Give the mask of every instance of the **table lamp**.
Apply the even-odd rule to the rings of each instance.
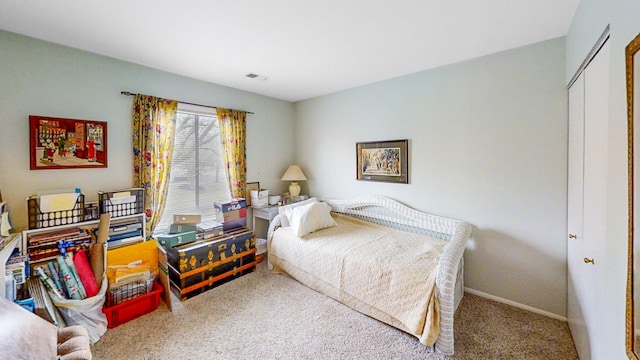
[[[290,165],[280,180],[285,181],[292,181],[289,187],[289,192],[291,196],[298,196],[300,193],[300,187],[297,181],[308,180],[304,174],[301,169],[298,165]]]

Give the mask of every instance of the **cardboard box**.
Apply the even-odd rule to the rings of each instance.
[[[214,208],[216,213],[224,213],[245,208],[246,210],[246,200],[243,198],[232,198],[232,199],[217,201],[214,202]]]
[[[217,221],[222,222],[224,231],[246,226],[246,202],[244,198],[235,198],[227,200],[221,201],[216,201],[214,205]]]
[[[268,206],[268,204],[269,190],[266,189],[262,189],[258,191],[256,190],[252,190],[250,191],[251,201],[251,205],[255,207],[259,207]]]
[[[162,296],[169,310],[172,311],[172,305],[170,291],[169,268],[166,250],[162,246],[158,246],[158,265],[159,271],[158,278],[160,283],[164,289]]]
[[[224,222],[238,219],[242,218],[246,218],[247,213],[246,208],[242,208],[240,209],[231,211],[223,213],[217,213],[216,216],[216,221],[223,223]]]
[[[201,222],[201,215],[197,214],[192,214],[190,215],[174,215],[173,218],[173,224],[191,225],[195,225]]]

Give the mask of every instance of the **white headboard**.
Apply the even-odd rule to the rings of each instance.
[[[365,196],[344,200],[324,199],[324,201],[331,206],[333,212],[350,216],[381,225],[391,227],[396,229],[418,233],[425,234],[445,240],[449,240],[456,228],[461,222],[458,220],[430,214],[413,209],[397,201],[384,196],[375,195],[373,196]]]

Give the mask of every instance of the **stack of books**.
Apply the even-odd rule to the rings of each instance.
[[[170,226],[167,233],[156,235],[156,238],[161,245],[165,247],[171,247],[197,241],[210,239],[223,233],[223,227],[222,223],[213,220],[201,221],[201,215],[174,215],[174,221]]]
[[[91,230],[86,228],[78,227],[70,227],[65,229],[50,231],[40,234],[34,234],[30,236],[28,240],[27,253],[30,262],[43,261],[53,259],[62,254],[59,247],[64,247],[71,251],[75,251],[83,245],[88,245],[91,241]]]
[[[111,248],[129,244],[133,242],[138,242],[143,240],[142,236],[143,232],[142,225],[138,218],[115,218],[110,221],[109,232],[107,242],[108,247]]]
[[[204,240],[209,239],[222,234],[223,232],[223,227],[222,223],[215,221],[205,221],[207,222],[202,222],[196,225],[196,238],[199,240]]]

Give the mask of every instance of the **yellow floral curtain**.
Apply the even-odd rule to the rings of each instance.
[[[225,161],[227,177],[229,182],[232,197],[245,197],[246,177],[246,112],[228,109],[217,108],[217,112],[220,128],[223,156]]]
[[[176,119],[178,101],[163,99],[145,95],[136,95],[134,99],[134,106],[132,118],[133,122],[133,150],[134,186],[144,188],[144,206],[146,217],[146,233],[149,238],[153,234],[153,230],[162,217],[168,188],[170,166],[173,150]]]

